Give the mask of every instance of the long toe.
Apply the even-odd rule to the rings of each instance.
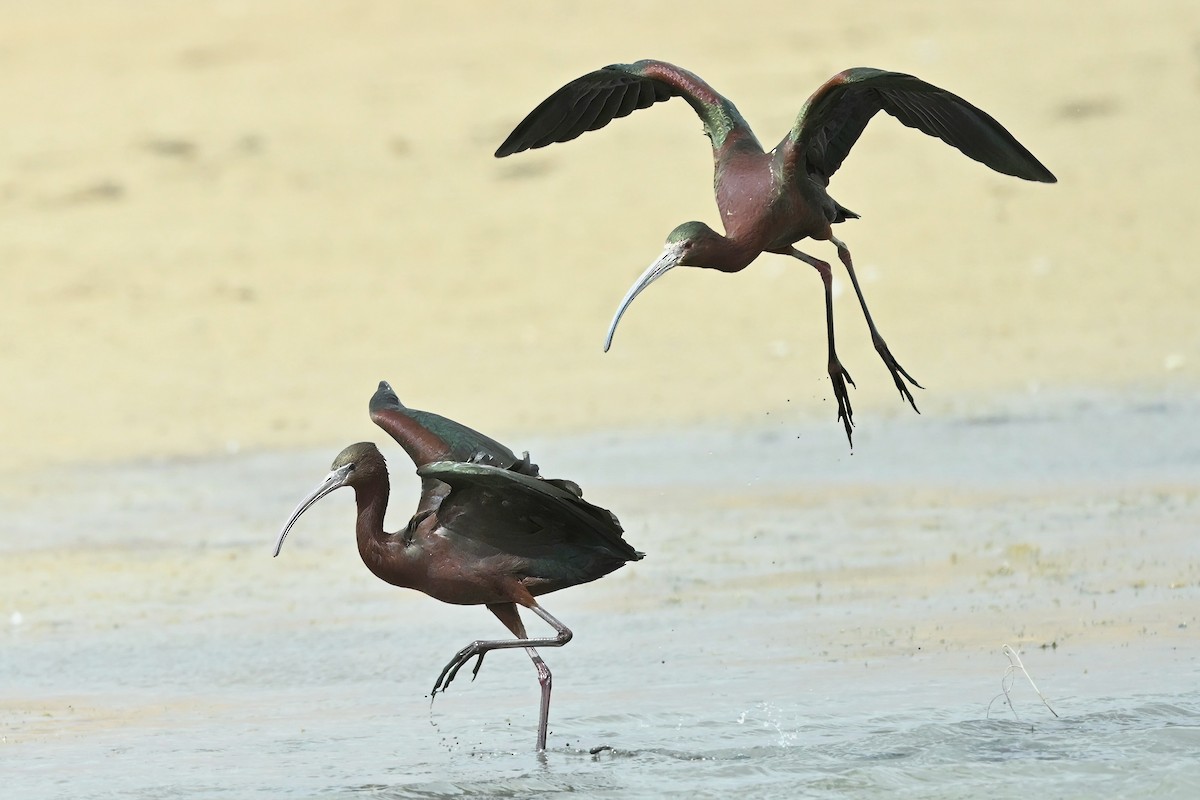
[[[920,412],[910,391],[899,375],[906,375],[903,370],[898,368],[892,371],[892,377],[903,399],[910,403],[911,407],[919,414]],[[910,378],[909,381],[918,388],[923,388]]]
[[[431,694],[431,698],[440,692],[445,692],[463,666],[473,657],[478,656],[479,660],[475,668],[475,675],[481,665],[483,654],[487,651],[482,651],[473,643],[457,653],[443,668],[436,681]]]
[[[469,654],[464,657],[457,659],[446,676],[442,690],[444,692],[457,676],[459,672],[470,659],[472,654]]]
[[[897,388],[901,395],[902,399],[908,401],[916,413],[920,413],[907,383],[919,389],[924,389],[898,362],[892,354],[882,338],[876,337],[874,343],[876,349],[889,371]]]
[[[475,680],[481,668],[486,651],[480,651],[478,654],[476,663],[472,671],[472,681]]]
[[[849,442],[852,447],[853,413],[846,384],[855,385],[850,375],[840,363],[835,361],[829,364],[829,373],[834,392],[838,405],[838,421],[842,422]]]
[[[846,391],[843,385],[838,398],[838,419],[843,425],[849,443],[852,447],[852,437],[854,424],[852,418],[852,411]]]

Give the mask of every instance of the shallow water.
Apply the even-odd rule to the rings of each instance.
[[[567,648],[542,651],[556,676],[549,752],[532,753],[537,695],[533,671],[520,651],[491,654],[475,683],[464,676],[431,707],[427,692],[443,662],[469,640],[501,631],[482,609],[449,607],[374,580],[353,549],[351,493],[339,493],[309,512],[276,561],[268,553],[278,526],[338,450],[148,463],[13,477],[0,512],[0,676],[0,773],[4,797],[39,798],[590,796],[965,797],[1197,796],[1200,784],[1200,404],[1191,398],[1011,398],[984,412],[871,421],[852,456],[824,422],[774,421],[754,431],[625,433],[525,442],[548,475],[569,475],[622,517],[629,539],[649,557],[594,584],[542,598],[577,634]],[[1058,718],[1019,675],[1004,701],[1005,643],[1015,647]],[[396,477],[392,526],[402,525],[415,497],[416,478]],[[394,474],[408,474],[401,452],[391,448]]]

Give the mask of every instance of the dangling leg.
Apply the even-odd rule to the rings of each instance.
[[[852,447],[852,410],[846,384],[855,385],[849,373],[841,364],[835,352],[832,295],[832,272],[829,264],[806,254],[794,248],[790,248],[788,254],[793,256],[815,268],[821,277],[824,287],[827,330],[828,356],[828,372],[838,404],[838,420],[843,423],[848,440]]]
[[[549,706],[552,683],[552,676],[549,669],[534,649],[535,646],[561,647],[569,642],[573,635],[567,627],[543,609],[530,597],[528,607],[554,628],[557,635],[553,638],[530,639],[519,617],[517,606],[512,603],[488,604],[488,608],[517,638],[513,640],[485,641],[476,641],[459,651],[456,655],[442,670],[431,693],[431,699],[440,691],[445,691],[463,666],[473,658],[478,659],[473,669],[472,680],[476,676],[481,666],[484,655],[492,649],[508,649],[520,647],[526,649],[537,671],[541,692],[537,747],[539,751],[545,749],[547,735]]]
[[[924,388],[903,369],[892,355],[885,342],[874,324],[855,274],[850,253],[846,245],[835,237],[830,236],[830,241],[837,247],[840,260],[845,265],[871,333],[873,344],[890,372],[902,398],[908,401],[915,411],[919,413],[912,395],[902,378],[918,388]]]

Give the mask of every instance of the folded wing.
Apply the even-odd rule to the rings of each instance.
[[[643,556],[625,541],[620,523],[610,511],[587,502],[570,486],[486,465],[457,462],[435,462],[418,468],[418,476],[444,482],[451,487],[437,511],[441,526],[454,534],[470,538],[498,551],[537,562],[539,566],[531,569],[542,579],[557,578],[575,583],[593,580],[629,561],[639,560]]]

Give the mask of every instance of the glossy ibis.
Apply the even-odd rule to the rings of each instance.
[[[825,82],[804,104],[791,129],[773,150],[766,152],[734,105],[692,72],[662,61],[644,60],[631,64],[613,64],[573,80],[544,100],[518,125],[494,154],[499,157],[570,140],[635,111],[675,97],[682,97],[699,116],[713,148],[715,167],[714,188],[725,237],[698,221],[682,223],[668,235],[664,251],[630,288],[614,314],[604,346],[607,352],[622,314],[640,292],[675,266],[704,267],[732,273],[744,269],[763,252],[790,255],[816,268],[824,283],[829,373],[838,405],[838,417],[850,439],[854,422],[846,383],[855,384],[835,353],[832,309],[831,269],[828,263],[800,251],[792,245],[806,238],[831,241],[849,274],[875,346],[903,398],[917,409],[906,382],[921,388],[892,355],[870,315],[846,245],[833,235],[832,225],[859,217],[828,195],[827,185],[871,119],[881,109],[908,126],[940,139],[996,171],[1028,180],[1052,183],[1057,179],[995,119],[960,97],[910,75],[863,67],[844,70]]]
[[[541,478],[527,457],[518,460],[506,446],[443,416],[404,408],[389,385],[382,382],[371,402],[371,416],[401,444],[414,463],[423,483],[417,511],[402,530],[389,534],[382,529],[389,496],[389,477],[384,457],[373,443],[363,442],[348,446],[337,456],[326,479],[299,504],[280,532],[275,548],[278,556],[286,536],[303,512],[327,494],[343,486],[354,487],[357,505],[357,544],[362,561],[378,578],[397,586],[415,589],[445,603],[486,606],[514,635],[514,640],[478,640],[460,650],[440,672],[431,695],[445,690],[465,664],[475,657],[473,676],[478,674],[485,654],[494,649],[525,648],[536,669],[541,690],[537,748],[545,750],[552,675],[534,647],[560,647],[573,637],[570,629],[538,604],[535,597],[599,578],[643,556],[623,539],[621,526],[613,513],[585,501],[576,483]],[[529,638],[517,607],[527,608],[554,628],[554,637]]]

